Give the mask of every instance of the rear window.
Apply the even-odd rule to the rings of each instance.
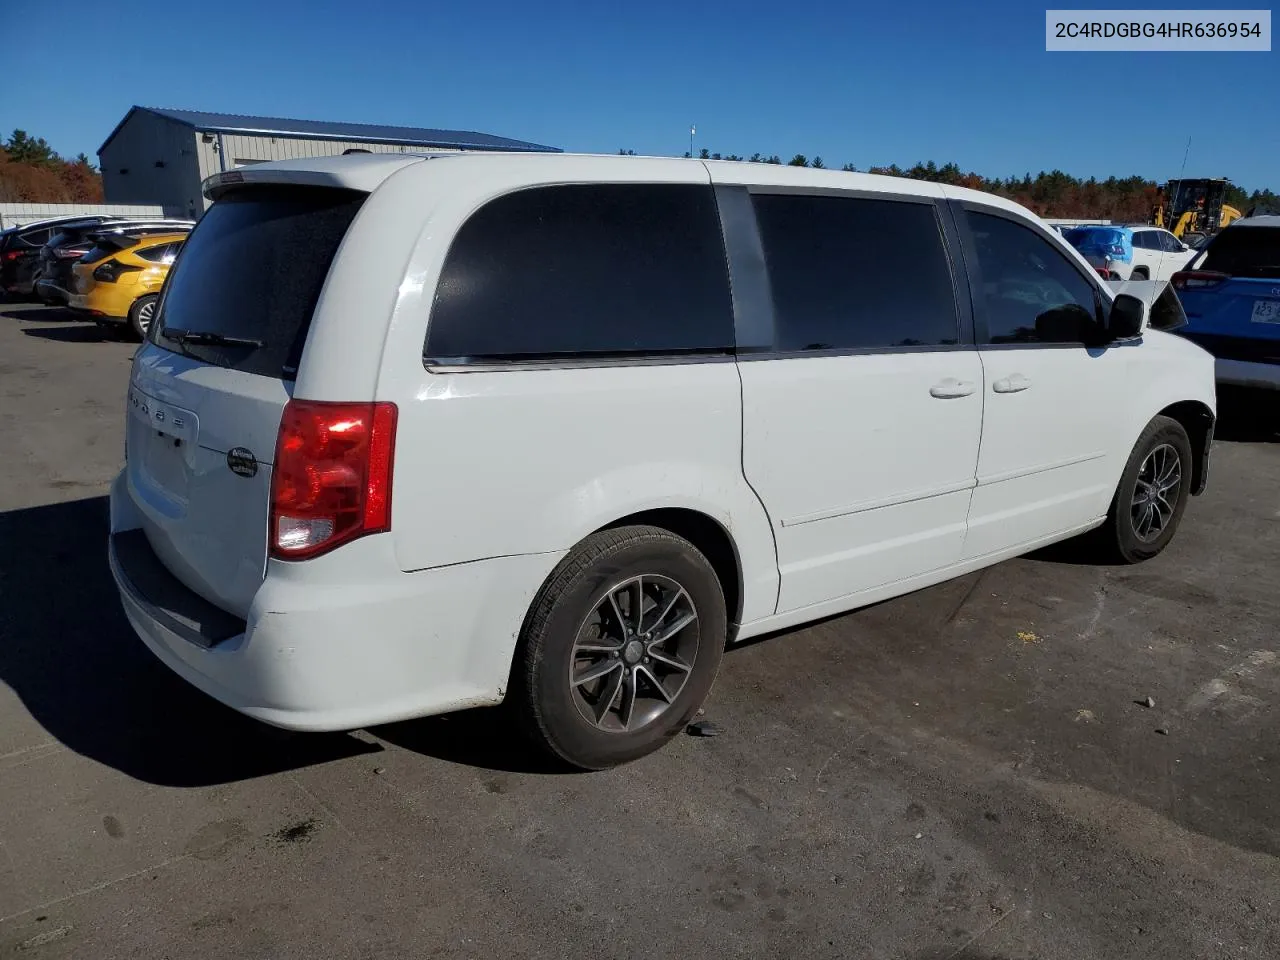
[[[136,238],[121,237],[117,238],[105,238],[98,240],[86,255],[80,259],[82,263],[89,264],[96,263],[138,242]]]
[[[1077,228],[1070,231],[1066,234],[1067,241],[1077,248],[1083,245],[1122,245],[1124,237],[1122,231],[1091,228]]]
[[[531,188],[500,197],[480,209],[461,227],[449,251],[436,292],[425,350],[426,359],[448,363],[533,361],[565,358],[661,356],[732,352],[733,318],[725,255],[711,186],[668,184],[589,184]]]
[[[1222,272],[1234,276],[1250,278],[1280,278],[1280,227],[1233,226],[1224,230],[1209,242],[1194,269]]]
[[[53,234],[48,242],[48,246],[55,248],[84,246],[86,249],[92,246],[93,242],[89,240],[87,235],[95,230],[95,225],[79,229],[65,229]]]
[[[297,187],[241,188],[216,201],[183,244],[182,253],[168,277],[156,323],[152,323],[150,339],[155,344],[215,365],[261,375],[293,380],[314,309],[334,256],[367,193],[334,189]],[[261,346],[246,344],[179,343],[173,336],[182,332],[261,342]]]

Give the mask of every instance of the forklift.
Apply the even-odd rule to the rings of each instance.
[[[1171,180],[1158,186],[1158,200],[1150,221],[1153,225],[1167,229],[1186,241],[1207,239],[1243,215],[1238,209],[1225,203],[1226,190],[1231,181],[1224,178]]]

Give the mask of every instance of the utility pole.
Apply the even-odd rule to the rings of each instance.
[[[694,136],[696,132],[696,126],[691,125],[690,134],[690,144],[689,155],[692,160],[694,157]]]

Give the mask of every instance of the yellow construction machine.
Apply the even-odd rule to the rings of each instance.
[[[1231,181],[1222,178],[1172,180],[1159,186],[1159,198],[1151,219],[1152,224],[1169,230],[1181,238],[1189,234],[1212,235],[1242,216],[1241,210],[1225,203],[1226,190]]]

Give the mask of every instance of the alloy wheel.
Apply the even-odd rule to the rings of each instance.
[[[690,678],[697,656],[699,640],[699,616],[689,592],[671,577],[647,574],[629,578],[610,587],[579,628],[569,660],[569,682],[573,699],[581,716],[598,729],[613,733],[631,733],[652,723],[668,711]]]
[[[155,311],[155,302],[150,299],[140,306],[137,315],[138,326],[140,334],[144,338],[146,337]]]
[[[1170,444],[1164,443],[1153,448],[1144,459],[1138,473],[1131,505],[1131,516],[1134,532],[1140,541],[1149,543],[1158,539],[1172,521],[1182,476],[1182,464],[1178,451]]]

